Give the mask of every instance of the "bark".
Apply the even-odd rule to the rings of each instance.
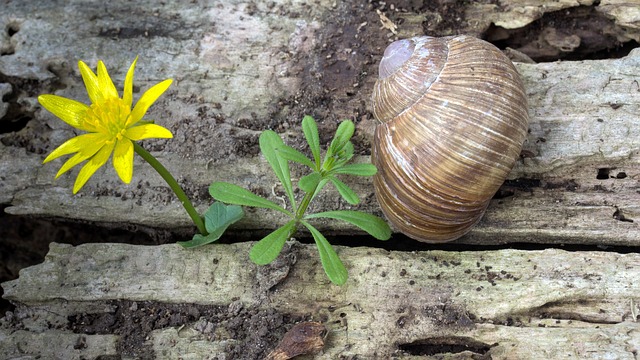
[[[481,353],[494,359],[526,359],[532,356],[553,359],[572,357],[594,359],[607,358],[636,359],[640,336],[637,280],[640,276],[640,255],[599,252],[570,252],[554,249],[539,251],[508,250],[451,252],[445,251],[400,252],[361,248],[338,248],[338,252],[349,270],[350,278],[345,287],[330,286],[319,264],[314,246],[293,243],[276,264],[266,267],[247,265],[250,243],[213,246],[191,251],[172,244],[152,247],[109,244],[87,244],[76,247],[53,244],[45,263],[23,270],[19,279],[3,284],[6,298],[19,305],[14,317],[26,331],[2,331],[3,358],[42,353],[55,349],[57,357],[72,359],[91,354],[116,354],[114,334],[88,335],[85,349],[64,348],[61,344],[74,344],[78,335],[65,329],[71,318],[78,315],[112,313],[114,300],[149,301],[266,309],[323,322],[328,330],[324,351],[314,358],[322,359],[356,356],[363,358],[410,358],[414,355],[433,355],[452,353],[463,358]],[[151,331],[146,341],[159,359],[176,357],[207,358],[222,354],[226,343],[235,340],[219,329],[216,338],[209,340],[194,322],[181,326],[169,326]],[[42,342],[48,336],[54,347]],[[53,326],[59,330],[40,332]]]
[[[368,154],[374,122],[369,112],[369,96],[383,47],[395,35],[379,26],[380,17],[371,5],[319,1],[313,6],[287,1],[258,4],[240,1],[229,3],[146,3],[134,8],[118,1],[99,8],[83,2],[59,3],[9,2],[0,18],[7,32],[3,34],[0,67],[3,93],[13,89],[5,108],[4,124],[29,120],[21,130],[4,134],[0,146],[0,170],[3,174],[0,199],[9,214],[48,216],[90,221],[117,227],[129,224],[172,229],[190,227],[189,218],[157,174],[137,158],[132,185],[121,184],[109,164],[99,171],[78,196],[70,195],[76,171],[53,180],[61,162],[40,165],[45,155],[74,134],[69,127],[38,107],[35,96],[45,92],[87,101],[75,62],[79,58],[93,65],[103,58],[120,88],[130,60],[140,55],[135,81],[141,92],[165,77],[177,80],[169,93],[153,106],[148,117],[173,130],[175,138],[144,143],[179,179],[201,212],[212,202],[206,188],[214,180],[230,181],[276,199],[277,183],[257,149],[259,132],[270,127],[281,133],[287,142],[300,147],[302,114],[311,113],[321,121],[322,141],[327,142],[340,118],[351,118],[357,122],[356,147]],[[640,126],[636,120],[640,52],[618,60],[518,64],[530,97],[531,131],[525,146],[524,159],[516,166],[501,193],[503,198],[493,201],[483,221],[461,243],[494,243],[521,242],[637,245],[640,234],[637,189],[639,169]],[[639,40],[637,12],[624,3],[583,1],[536,2],[514,1],[508,6],[475,3],[456,8],[461,18],[454,31],[484,35],[492,22],[510,31],[559,10],[586,9],[611,22],[602,30],[617,38]],[[434,11],[416,12],[410,5],[397,4],[395,12],[383,7],[389,18],[399,24],[400,37],[422,33],[425,20],[432,32],[445,35],[454,30],[446,18]],[[236,229],[270,229],[284,221],[272,212],[257,212],[238,225]],[[380,214],[369,180],[347,179],[365,201],[359,209]],[[345,208],[335,191],[319,198],[314,209]],[[319,227],[338,233],[354,233],[344,225],[330,223]],[[357,161],[369,161],[365,154]]]
[[[355,143],[359,161],[367,161],[375,123],[370,112],[370,95],[383,49],[390,40],[426,33],[441,36],[463,32],[500,42],[503,36],[536,34],[534,39],[512,49],[529,95],[530,131],[521,159],[476,228],[457,243],[489,245],[524,243],[598,245],[625,245],[626,254],[610,251],[516,250],[399,252],[368,248],[337,248],[351,276],[345,287],[332,287],[324,274],[313,246],[290,243],[274,264],[259,268],[248,261],[249,243],[211,246],[189,252],[174,244],[150,247],[116,244],[87,244],[75,247],[53,243],[45,263],[21,271],[19,279],[3,283],[4,296],[18,307],[0,320],[0,358],[130,358],[257,358],[267,356],[295,323],[311,321],[323,324],[328,331],[323,352],[307,358],[479,358],[509,359],[546,358],[637,359],[639,349],[640,256],[630,251],[640,244],[640,152],[639,94],[640,50],[619,59],[531,63],[529,50],[538,48],[540,59],[569,57],[593,46],[594,37],[640,42],[640,14],[631,2],[590,0],[471,2],[414,5],[411,1],[388,4],[358,1],[286,1],[255,2],[241,1],[152,1],[95,3],[86,1],[4,2],[0,15],[0,136],[0,200],[8,214],[62,218],[111,226],[194,232],[186,214],[157,174],[136,158],[133,184],[122,184],[109,165],[100,170],[77,196],[70,194],[77,170],[53,180],[61,162],[41,165],[45,155],[77,133],[37,105],[37,96],[45,92],[88,102],[76,62],[81,59],[93,67],[103,59],[120,90],[130,62],[139,54],[135,98],[158,81],[172,77],[176,82],[146,116],[171,129],[175,139],[144,141],[144,145],[178,178],[201,212],[212,202],[206,190],[211,181],[230,181],[277,201],[282,192],[258,150],[257,140],[261,130],[274,129],[289,143],[304,151],[299,123],[305,113],[318,118],[324,147],[340,121],[347,117],[357,124]],[[234,227],[235,231],[269,231],[284,222],[276,213],[256,210]],[[369,179],[345,179],[364,200],[358,209],[381,215]],[[332,191],[317,198],[314,211],[349,207]],[[317,227],[330,234],[355,234],[354,230],[339,223],[320,223]]]

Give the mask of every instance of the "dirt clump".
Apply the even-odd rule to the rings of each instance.
[[[78,314],[69,317],[68,328],[76,333],[89,334],[114,334],[119,336],[118,352],[122,355],[139,359],[154,359],[155,355],[148,340],[152,331],[170,327],[179,328],[185,326],[191,326],[202,334],[203,338],[212,341],[230,340],[225,349],[226,359],[262,359],[275,348],[285,334],[296,323],[305,319],[301,316],[283,314],[273,309],[261,310],[244,306],[237,301],[227,306],[220,306],[189,304],[173,304],[145,301],[114,301],[109,304],[115,311],[98,314]]]

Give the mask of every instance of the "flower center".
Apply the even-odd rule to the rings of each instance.
[[[87,124],[94,128],[96,132],[102,133],[109,136],[111,141],[123,139],[122,138],[126,129],[126,122],[131,111],[129,107],[125,105],[121,98],[109,98],[91,105],[86,118]]]

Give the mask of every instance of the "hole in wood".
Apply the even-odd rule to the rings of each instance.
[[[610,171],[613,169],[607,168],[599,168],[597,174],[596,179],[602,180],[609,179],[610,177]]]
[[[497,193],[493,196],[493,199],[502,199],[513,196],[515,193],[516,192],[512,189],[504,188],[500,188]]]
[[[6,25],[5,30],[9,38],[10,38],[16,34],[19,30],[19,25],[20,24],[13,22]],[[11,44],[11,45],[4,46],[6,47],[0,49],[0,56],[9,55],[11,55],[15,53],[15,49],[14,44]]]
[[[619,221],[633,223],[634,221],[634,220],[627,217],[624,214],[620,209],[616,208],[616,210],[613,215],[613,218]]]
[[[15,23],[11,23],[6,26],[6,31],[9,37],[11,37],[16,34],[19,30],[20,29],[19,24]]]
[[[633,40],[626,41],[620,41],[616,34],[624,35],[627,30],[598,10],[597,2],[591,6],[578,6],[546,13],[539,19],[522,28],[508,29],[493,25],[485,32],[483,38],[502,49],[510,48],[527,56],[536,62],[548,62],[562,59],[567,60],[606,59],[624,57],[633,49],[639,46],[638,42]]]
[[[418,340],[410,343],[398,345],[398,349],[409,355],[419,355],[424,356],[444,354],[455,354],[467,352],[474,354],[483,355],[487,353],[491,347],[498,344],[491,345],[466,337],[448,336],[450,337],[435,337]]]

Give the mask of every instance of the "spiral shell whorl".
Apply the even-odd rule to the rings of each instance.
[[[373,97],[375,99],[373,108],[374,116],[381,122],[390,121],[393,117],[411,106],[411,104],[418,100],[437,78],[445,65],[447,57],[447,47],[442,38],[424,37],[415,38],[397,41],[389,45],[379,67],[379,71],[383,76],[379,77],[378,82],[381,86],[375,86]],[[409,53],[410,49],[414,51]]]
[[[377,81],[373,94],[374,114],[381,123],[376,128],[372,158],[379,171],[374,180],[376,195],[385,214],[398,230],[415,239],[430,242],[450,241],[463,235],[480,220],[492,197],[504,181],[517,159],[528,128],[527,102],[522,83],[517,72],[509,60],[493,45],[471,37],[459,36],[444,38],[419,37],[407,40],[414,43],[414,54]],[[385,64],[384,69],[394,68]]]
[[[393,74],[397,70],[412,56],[415,49],[415,43],[408,39],[395,41],[386,48],[382,59],[379,66],[379,78],[383,79]]]

